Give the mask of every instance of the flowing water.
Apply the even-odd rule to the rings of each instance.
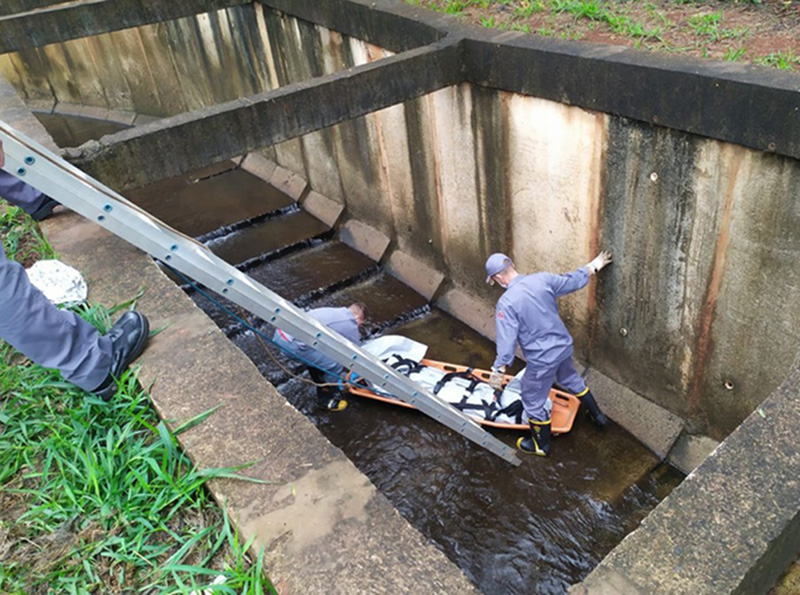
[[[300,364],[274,351],[263,338],[230,317],[196,291],[187,287],[187,292],[256,364],[261,372],[373,481],[408,521],[441,548],[486,593],[561,593],[584,577],[684,476],[662,463],[641,444],[613,422],[601,431],[580,414],[570,434],[554,437],[551,458],[528,457],[516,469],[416,411],[353,397],[344,413],[321,412],[314,407],[313,391]],[[128,193],[129,197],[174,227],[201,239],[217,254],[302,308],[348,304],[356,300],[366,302],[370,312],[364,335],[402,334],[428,344],[430,358],[488,368],[494,356],[493,344],[457,320],[427,303],[424,298],[383,271],[377,264],[340,242],[331,230],[263,182],[230,162]],[[500,439],[512,445],[519,432],[492,431]],[[240,314],[270,337],[272,329],[265,323]],[[220,298],[214,298],[238,313],[238,308]]]

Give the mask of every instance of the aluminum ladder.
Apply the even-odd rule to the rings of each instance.
[[[427,415],[515,466],[520,464],[516,451],[485,431],[474,421],[339,335],[334,333],[286,300],[216,256],[206,247],[195,240],[173,229],[25,135],[0,122],[0,135],[5,151],[5,169],[75,212],[90,220],[264,320],[277,326],[366,379],[382,390],[412,405]]]

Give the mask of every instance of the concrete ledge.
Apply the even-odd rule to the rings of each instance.
[[[302,203],[303,208],[312,215],[319,219],[332,228],[335,226],[344,210],[343,205],[311,189]]]
[[[269,183],[279,190],[291,197],[294,201],[299,201],[305,197],[309,187],[307,181],[297,174],[281,166],[277,166],[273,172],[272,176]]]
[[[495,337],[495,323],[494,319],[495,309],[493,305],[488,305],[458,287],[454,287],[446,291],[436,303],[440,308],[462,321],[478,332],[487,337],[491,338]]]
[[[0,15],[5,15],[31,11],[42,7],[62,3],[64,0],[4,0],[0,5]]]
[[[694,472],[647,516],[638,529],[623,540],[580,585],[569,590],[574,594],[625,593],[645,594],[656,593],[718,593],[755,594],[769,591],[800,550],[800,459],[797,455],[797,429],[800,424],[800,370],[795,370]]]
[[[33,112],[38,113],[43,113],[48,114],[53,112],[57,102],[53,99],[37,99],[35,100],[28,100],[26,103],[27,107]]]
[[[389,257],[385,265],[387,272],[399,279],[429,300],[436,294],[444,280],[443,274],[411,256],[399,250],[395,250]]]
[[[149,124],[157,121],[161,119],[161,116],[154,116],[143,114],[136,114],[133,124],[135,126],[139,126]],[[117,121],[114,117],[114,112],[109,112],[109,120]]]
[[[50,113],[109,121],[132,126],[137,118],[137,113],[125,110],[111,110],[105,107],[59,102],[52,106]],[[41,110],[34,110],[34,106],[28,106],[34,111],[43,111]]]
[[[379,231],[359,221],[353,219],[345,223],[340,230],[340,239],[348,245],[376,261],[380,261],[384,255],[390,243],[390,239],[385,235]]]
[[[76,104],[65,102],[58,102],[54,107],[52,111],[54,113],[61,114],[69,116],[80,116],[84,108],[83,104]]]
[[[253,152],[246,155],[243,160],[241,166],[244,170],[265,181],[270,183],[278,166],[275,162]]]
[[[77,115],[86,118],[101,120],[108,120],[109,111],[108,108],[88,105],[82,105]],[[132,123],[135,118],[135,114],[130,114],[130,123]],[[57,105],[55,109],[57,112],[59,106]]]
[[[274,187],[287,195],[297,202],[301,201],[308,192],[309,188],[307,181],[301,176],[256,153],[247,153],[242,163],[242,168],[270,184]]]
[[[666,458],[685,426],[682,419],[597,371],[591,367],[585,377],[599,404],[606,414],[632,434],[662,459]]]
[[[695,436],[683,433],[675,443],[667,458],[667,462],[675,467],[687,475],[700,465],[721,443],[706,436]]]

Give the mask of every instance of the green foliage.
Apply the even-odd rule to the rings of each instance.
[[[545,10],[545,6],[543,0],[523,0],[517,4],[514,14],[517,17],[524,18],[528,18],[535,12],[541,12]]]
[[[792,50],[784,52],[774,52],[756,59],[755,62],[762,65],[780,69],[792,70],[796,67],[800,66],[800,56],[793,51]]]
[[[729,61],[750,60],[747,45],[744,40],[754,34],[746,27],[724,28],[725,3],[706,0],[671,0],[667,2],[651,0],[527,0],[405,0],[410,4],[424,6],[431,9],[452,14],[463,15],[468,11],[471,19],[484,27],[515,31],[533,32],[543,36],[579,39],[587,29],[596,31],[609,30],[617,36],[629,38],[629,45],[665,52],[683,52],[700,53],[707,58],[718,58],[724,50],[724,59]],[[757,63],[776,68],[793,68],[797,66],[794,53],[775,52],[757,59]],[[675,22],[669,17],[670,6],[687,5],[696,11],[687,21]],[[728,5],[745,5],[749,12],[762,10],[763,0],[728,0]],[[737,49],[720,47],[723,40],[740,40]],[[565,24],[560,15],[571,15],[574,24],[580,22],[580,26]],[[636,15],[642,14],[642,8],[646,14],[640,20]],[[686,36],[695,38],[687,43]],[[710,13],[709,7],[717,8]],[[784,10],[790,3],[786,0]]]
[[[197,469],[178,445],[175,435],[203,421],[212,411],[181,424],[174,435],[150,408],[148,398],[137,382],[135,371],[128,370],[120,380],[117,394],[108,404],[64,382],[56,372],[45,370],[26,361],[8,345],[0,345],[0,496],[0,527],[6,535],[5,550],[0,561],[0,593],[44,592],[61,593],[138,592],[157,588],[159,592],[181,592],[209,584],[219,574],[227,579],[215,592],[274,593],[272,586],[262,576],[262,557],[250,564],[246,547],[205,490],[204,485],[211,478],[239,478],[236,468]],[[82,311],[101,327],[108,327],[109,312],[95,306]]]
[[[749,28],[725,29],[720,27],[723,17],[721,12],[710,13],[694,15],[688,19],[688,24],[698,36],[704,37],[707,42],[715,42],[724,39],[731,39],[740,38],[746,36],[749,32]]]
[[[2,237],[3,247],[8,257],[21,262],[26,262],[39,259],[50,259],[55,258],[53,249],[39,231],[37,223],[30,218],[22,209],[10,206],[4,210],[0,210],[0,233]]]
[[[724,56],[724,60],[729,61],[737,61],[743,57],[746,52],[746,48],[740,48],[736,49],[731,47],[726,52]]]

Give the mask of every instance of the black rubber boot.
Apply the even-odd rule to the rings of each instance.
[[[132,310],[122,315],[109,331],[107,335],[111,342],[112,354],[112,362],[109,374],[104,382],[92,392],[107,402],[117,393],[117,381],[125,370],[143,351],[149,337],[149,324],[147,318],[138,311]]]
[[[318,408],[329,411],[342,411],[348,406],[348,402],[341,397],[341,392],[333,386],[316,386],[316,392],[317,404]],[[313,367],[309,366],[309,374],[314,382],[318,384],[326,384],[329,380],[324,372]]]
[[[600,409],[591,391],[588,390],[580,399],[582,403],[586,405],[590,418],[593,422],[593,423],[599,427],[604,427],[607,423],[607,418]]]
[[[522,451],[527,453],[545,457],[549,456],[550,452],[551,428],[551,420],[541,421],[537,421],[529,419],[529,423],[531,430],[531,436],[517,439],[517,448]]]
[[[50,197],[46,197],[45,200],[40,207],[30,214],[31,218],[38,222],[38,221],[42,221],[50,217],[55,207],[60,205],[60,203]]]

